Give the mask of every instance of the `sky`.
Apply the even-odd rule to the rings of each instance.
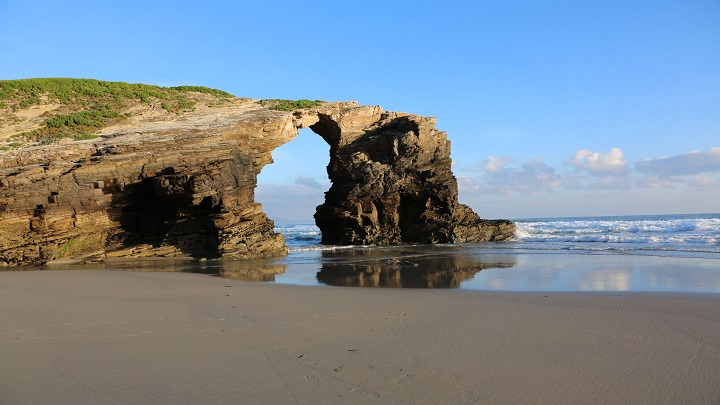
[[[453,171],[458,180],[461,201],[485,218],[508,218],[720,212],[720,0],[496,1],[224,1],[66,1],[0,0],[0,80],[39,77],[74,77],[162,85],[200,85],[221,89],[241,97],[357,101],[361,104],[437,117],[437,127],[446,132],[452,143]],[[273,152],[275,163],[262,170],[256,195],[270,217],[281,223],[312,223],[312,214],[329,186],[325,171],[329,149],[320,137],[305,129],[297,139]]]

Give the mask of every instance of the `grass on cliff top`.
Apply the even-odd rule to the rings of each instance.
[[[261,105],[265,106],[272,110],[287,111],[294,111],[299,109],[315,107],[321,105],[326,101],[318,100],[313,100],[315,101],[304,99],[297,100],[275,99],[267,99],[265,100],[261,100]]]
[[[52,143],[64,137],[75,139],[86,139],[94,137],[93,132],[104,126],[112,119],[117,119],[128,115],[125,111],[131,102],[149,103],[158,102],[163,109],[176,113],[193,109],[197,102],[186,95],[191,92],[208,94],[222,100],[228,100],[235,96],[223,91],[200,86],[186,86],[166,87],[120,82],[110,82],[91,79],[56,78],[35,78],[37,79],[0,80],[0,109],[10,108],[13,112],[45,103],[58,103],[64,106],[65,113],[57,113],[46,118],[41,129],[20,134],[16,137],[45,144]]]

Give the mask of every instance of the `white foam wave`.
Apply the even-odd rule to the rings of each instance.
[[[652,217],[628,217],[588,219],[588,218],[578,219],[523,220],[517,223],[516,241],[523,244],[533,244],[532,248],[552,248],[598,250],[619,249],[646,249],[688,251],[703,251],[720,254],[720,248],[717,247],[720,236],[720,217],[716,214],[709,215]]]
[[[534,219],[517,221],[516,237],[509,247],[538,250],[630,251],[697,252],[720,254],[720,214],[707,214],[702,215],[635,217]],[[354,248],[343,246],[320,246],[321,232],[315,225],[303,224],[292,224],[276,227],[275,231],[283,234],[290,251],[322,251]]]

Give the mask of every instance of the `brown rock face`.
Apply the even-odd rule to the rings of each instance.
[[[377,244],[488,241],[510,239],[515,227],[508,221],[481,221],[471,209],[457,202],[457,184],[450,170],[449,144],[444,133],[434,129],[434,119],[398,113],[385,113],[378,107],[357,107],[357,103],[328,103],[313,109],[293,113],[269,110],[255,101],[239,99],[229,105],[177,115],[135,117],[122,124],[104,128],[100,138],[0,152],[0,265],[38,264],[57,259],[102,260],[106,257],[186,256],[201,258],[243,259],[279,256],[288,253],[282,235],[273,232],[273,225],[253,198],[257,175],[265,164],[272,163],[271,150],[295,138],[298,128],[309,126],[331,145],[331,159],[328,168],[333,185],[315,216],[325,244]]]
[[[318,207],[315,215],[316,223],[322,232],[322,242],[326,244],[371,244],[384,245],[408,243],[485,242],[507,240],[513,236],[515,226],[509,221],[489,221],[480,219],[468,206],[458,203],[457,182],[451,171],[450,144],[445,133],[435,129],[435,119],[402,113],[385,112],[378,107],[356,107],[331,115],[319,114],[319,121],[310,127],[325,139],[331,147],[328,171],[332,186],[326,194],[326,202]]]
[[[284,255],[287,251],[282,235],[273,232],[273,224],[254,200],[256,178],[262,167],[271,161],[270,151],[294,138],[297,132],[290,114],[266,109],[251,101],[239,101],[234,105],[181,116],[169,114],[163,119],[142,120],[118,127],[107,128],[99,139],[4,152],[0,161],[0,264],[38,264],[65,257],[75,257],[87,260],[115,257],[181,256],[241,259]]]

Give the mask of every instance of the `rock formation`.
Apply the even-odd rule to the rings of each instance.
[[[273,232],[273,223],[253,199],[257,176],[264,165],[272,162],[271,151],[296,137],[298,128],[310,127],[332,146],[328,170],[333,184],[323,205],[317,208],[316,220],[323,233],[323,244],[383,244],[488,241],[510,239],[515,227],[508,221],[482,221],[470,208],[457,202],[457,184],[450,170],[450,146],[445,134],[434,128],[435,119],[406,114],[385,112],[378,107],[361,107],[354,103],[330,103],[293,112],[270,110],[256,100],[236,99],[229,103],[179,114],[169,112],[137,114],[102,128],[98,138],[0,152],[0,265],[39,264],[58,259],[101,260],[108,257],[188,256],[199,258],[242,259],[279,256],[288,253],[282,235]]]
[[[480,219],[468,206],[459,203],[457,182],[451,171],[450,144],[445,133],[435,128],[436,118],[384,111],[379,107],[362,106],[342,110],[334,114],[317,114],[317,122],[309,127],[323,137],[330,146],[330,162],[328,172],[332,185],[326,196],[325,203],[317,208],[315,216],[316,224],[322,230],[322,243],[343,245],[350,244],[386,245],[405,243],[483,242],[505,240],[513,236],[514,225],[508,221],[489,221]]]

